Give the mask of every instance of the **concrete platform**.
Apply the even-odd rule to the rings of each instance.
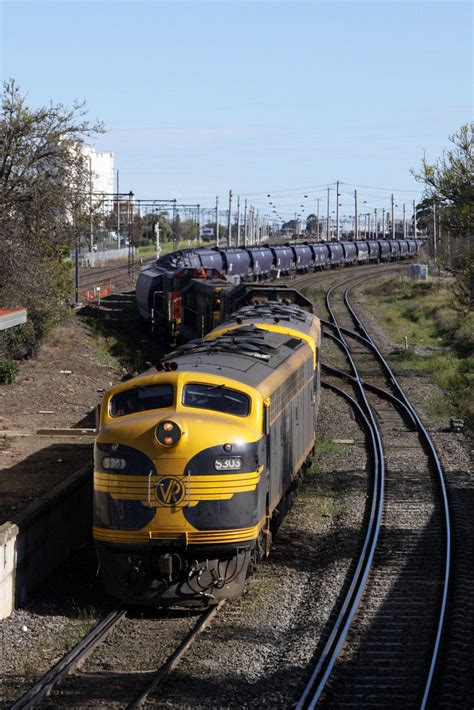
[[[89,542],[92,536],[92,465],[86,465],[25,509],[14,523],[8,522],[0,526],[0,619],[5,618],[11,614],[14,609],[25,604],[40,586],[70,555],[72,551]]]

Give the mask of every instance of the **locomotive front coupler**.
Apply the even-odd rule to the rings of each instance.
[[[158,557],[158,566],[161,576],[169,582],[175,581],[181,574],[184,568],[183,561],[178,553],[166,553]]]

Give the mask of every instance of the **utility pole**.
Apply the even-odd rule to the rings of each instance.
[[[385,239],[385,208],[382,208],[382,239]]]
[[[76,224],[75,211],[73,213],[73,231],[75,246],[75,302],[77,306],[80,301],[79,295],[80,285],[79,259],[79,236],[77,226]]]
[[[247,245],[248,237],[248,233],[247,212],[247,198],[245,199],[244,210],[244,233],[243,237],[244,247],[248,246]]]
[[[438,242],[440,253],[442,250],[442,241],[441,220],[441,210],[438,209],[438,231],[437,229]]]
[[[340,238],[339,233],[339,201],[338,203],[339,197],[339,181],[337,181],[336,186],[337,184],[336,193],[336,239],[338,242]]]
[[[394,196],[392,192],[391,197],[391,233],[392,231],[391,238],[395,240],[395,231],[394,210]]]
[[[413,200],[413,215],[414,235],[415,240],[417,237],[417,222],[416,207],[415,200]]]
[[[232,244],[231,226],[231,216],[232,194],[232,190],[229,190],[229,198],[228,219],[228,230],[227,245],[229,248]]]
[[[134,194],[130,190],[128,198],[128,264],[128,275],[133,276],[134,262],[134,257],[133,230],[133,200]]]
[[[89,155],[89,177],[90,199],[90,251],[93,252],[93,236],[94,238],[93,229],[93,217],[92,194],[92,157],[93,156]]]
[[[175,197],[173,200],[172,225],[173,223],[173,238],[178,244],[180,239],[176,240],[176,205],[177,201]]]
[[[120,216],[119,193],[119,171],[117,168],[116,173],[117,173],[116,177],[116,181],[117,203],[117,246],[119,249],[121,245],[120,240]]]
[[[159,257],[161,252],[160,241],[160,230],[159,219],[155,224],[154,229],[155,227],[156,241],[156,250],[157,260]]]
[[[374,225],[375,239],[378,239],[378,231],[377,212],[377,208],[374,208]]]
[[[319,243],[320,239],[320,198],[317,198],[317,235],[316,239]]]
[[[197,204],[197,242],[199,245],[200,239],[200,204]]]
[[[219,246],[219,209],[218,211],[219,205],[219,199],[217,195],[216,198],[216,206],[215,210],[216,214],[216,246]]]
[[[433,201],[433,253],[435,261],[437,257],[437,246],[436,225],[436,203],[437,202]]]
[[[403,238],[406,239],[406,210],[405,203],[403,203]]]
[[[329,238],[329,230],[330,210],[330,189],[328,186],[327,191],[327,208],[326,229],[326,239],[328,242]]]
[[[238,247],[240,243],[240,232],[241,228],[240,211],[240,195],[238,195],[237,200],[237,233],[236,246]]]
[[[358,220],[358,209],[357,194],[357,190],[355,190],[354,193],[355,204],[355,208],[354,231],[354,238],[356,242],[358,239],[358,233],[359,229]]]

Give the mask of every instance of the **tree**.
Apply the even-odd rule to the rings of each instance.
[[[15,80],[3,82],[2,105],[0,120],[0,303],[4,306],[20,306],[28,308],[31,339],[38,340],[56,321],[64,299],[71,291],[70,264],[66,261],[77,234],[77,223],[87,209],[89,170],[82,149],[84,138],[103,131],[101,124],[90,125],[85,118],[85,103],[76,103],[69,109],[60,104],[33,109],[29,108]]]
[[[306,231],[311,234],[317,234],[318,232],[318,219],[316,215],[312,213],[307,217],[306,224]]]
[[[173,230],[173,241],[177,243],[181,240],[181,221],[180,216],[181,215],[177,214],[174,220],[172,228]]]
[[[453,148],[444,152],[442,157],[433,164],[428,163],[424,156],[420,172],[412,171],[415,179],[425,184],[424,197],[425,201],[436,203],[437,207],[442,210],[444,227],[449,229],[452,235],[470,238],[473,232],[474,222],[474,122],[462,125],[458,132],[449,137]]]

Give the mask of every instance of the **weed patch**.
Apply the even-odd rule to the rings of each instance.
[[[315,449],[316,457],[321,454],[328,453],[342,453],[345,448],[343,444],[337,443],[330,441],[320,441],[316,443]]]
[[[442,285],[431,282],[412,282],[405,280],[382,279],[364,289],[369,302],[367,308],[387,331],[395,342],[401,345],[407,340],[410,349],[393,355],[392,359],[399,369],[412,369],[428,373],[444,393],[434,397],[430,404],[430,412],[434,417],[445,419],[447,415],[457,414],[464,418],[468,424],[474,423],[474,373],[474,344],[472,334],[474,330],[474,313],[470,311],[460,312],[453,295],[453,282],[449,281]]]

